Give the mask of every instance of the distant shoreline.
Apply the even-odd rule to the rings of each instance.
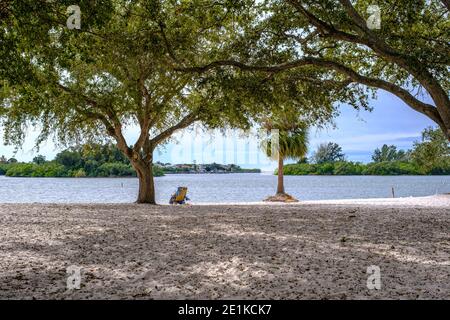
[[[70,176],[53,176],[47,177],[49,176],[14,176],[0,175],[0,178],[4,177],[7,178],[56,178],[60,179],[60,178],[83,179],[90,179],[95,178],[99,179],[118,178],[137,178],[137,176],[82,176],[78,177]],[[163,177],[167,175],[212,175],[235,174],[263,174],[260,172],[215,172],[211,173],[191,172],[181,172],[177,173],[173,172],[168,172],[160,176],[153,176],[156,178]]]
[[[306,174],[302,175],[285,175],[285,177],[295,176],[296,177],[361,177],[449,177],[449,174],[432,175],[408,174],[401,174],[379,175],[348,175],[326,174]],[[49,177],[45,176],[12,176],[0,175],[0,178],[4,177],[7,178],[63,178],[84,179],[88,178],[90,179],[95,178],[99,179],[118,178],[137,178],[137,176],[82,176],[78,177],[70,176],[53,176]],[[166,175],[212,175],[235,174],[251,174],[270,175],[277,176],[277,174],[268,172],[220,172],[208,173],[182,172],[176,173],[172,172],[168,172],[161,176],[153,176],[156,178],[163,177]]]

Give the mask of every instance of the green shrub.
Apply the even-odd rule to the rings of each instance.
[[[86,173],[83,169],[79,169],[77,170],[71,174],[71,176],[79,178],[80,177],[86,177]]]
[[[364,165],[360,163],[346,162],[336,162],[334,165],[334,169],[333,174],[336,175],[361,175],[364,169]]]
[[[131,166],[123,163],[115,162],[113,163],[105,163],[98,167],[97,171],[97,175],[100,176],[104,177],[113,176],[131,176],[135,175],[135,171]]]
[[[164,176],[164,172],[162,168],[159,166],[154,165],[153,168],[153,175],[156,177],[160,176]]]
[[[366,168],[363,173],[367,175],[417,175],[421,174],[420,170],[412,163],[395,161],[396,162],[386,162],[372,163],[368,164]]]
[[[95,160],[87,160],[84,164],[83,169],[84,169],[87,176],[94,177],[98,175],[98,169],[100,166],[100,164]]]
[[[287,175],[304,175],[315,174],[316,166],[316,165],[305,163],[302,163],[298,164],[289,164],[284,166],[284,174]],[[277,174],[277,171],[274,173]]]
[[[49,163],[47,163],[40,165],[35,165],[33,169],[34,169],[33,173],[32,174],[33,177],[62,177],[67,175],[66,170],[64,166],[53,162]]]
[[[6,176],[15,177],[59,177],[66,176],[66,172],[65,167],[61,165],[54,162],[50,162],[43,164],[39,165],[31,163],[16,163],[10,165],[6,172]]]
[[[334,171],[334,164],[333,162],[329,162],[327,163],[323,163],[317,166],[316,173],[319,175],[332,175]]]
[[[0,175],[5,175],[7,170],[8,170],[9,164],[4,163],[0,163]]]
[[[33,171],[34,164],[28,163],[13,163],[15,164],[11,164],[6,172],[6,176],[17,177],[31,177],[34,170]]]
[[[441,166],[436,166],[429,172],[423,172],[415,163],[411,162],[397,161],[383,162],[364,164],[345,161],[339,161],[339,162],[316,164],[309,164],[305,163],[295,164],[289,164],[284,166],[284,171],[285,175],[410,175],[431,174],[450,174],[450,164],[443,163]]]
[[[436,165],[432,167],[427,174],[436,175],[450,175],[450,161],[445,161],[447,162],[443,162],[435,164]]]

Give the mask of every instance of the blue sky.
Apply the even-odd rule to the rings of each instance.
[[[377,100],[371,100],[370,105],[374,108],[372,112],[364,111],[358,112],[349,107],[341,107],[341,114],[336,120],[337,128],[334,130],[324,130],[312,135],[312,144],[309,148],[314,149],[313,145],[316,145],[323,141],[331,141],[336,142],[341,145],[349,160],[367,162],[371,161],[371,155],[374,149],[384,144],[392,144],[401,149],[407,149],[411,148],[414,141],[420,139],[421,131],[428,126],[436,126],[436,124],[423,115],[413,110],[404,103],[398,98],[391,94],[379,91]]]
[[[310,134],[310,153],[315,150],[319,143],[331,141],[341,145],[348,160],[365,162],[369,162],[374,149],[384,144],[392,144],[401,149],[411,148],[413,141],[419,139],[421,131],[426,127],[435,124],[425,116],[416,112],[407,106],[399,99],[391,94],[379,91],[377,99],[371,101],[370,105],[375,109],[371,112],[365,111],[357,111],[346,105],[340,106],[341,114],[335,121],[337,127],[318,130],[313,128]],[[252,167],[271,168],[275,165],[261,153],[257,147],[258,141],[254,138],[242,139],[235,135],[229,133],[225,136],[218,134],[212,136],[204,134],[199,136],[191,132],[180,132],[177,136],[178,143],[170,143],[163,148],[155,152],[155,161],[178,163],[184,162],[189,163],[194,160],[198,163],[218,162],[223,163],[236,163],[244,167]],[[36,133],[31,130],[22,148],[15,156],[20,161],[30,161],[37,153],[33,147]],[[52,142],[48,141],[41,146],[39,153],[44,155],[49,159],[53,159],[58,150]],[[0,155],[4,155],[8,158],[14,156],[14,148],[10,146],[4,146],[2,141],[0,145]],[[126,135],[130,144],[136,139],[137,133],[136,128],[131,128]]]

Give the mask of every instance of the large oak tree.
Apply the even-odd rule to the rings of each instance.
[[[2,43],[0,124],[4,129],[6,143],[21,145],[28,127],[32,126],[40,129],[37,144],[52,136],[57,143],[68,144],[107,139],[113,140],[130,161],[139,178],[139,191],[137,202],[155,204],[155,192],[152,172],[153,152],[157,146],[166,142],[178,130],[188,127],[198,120],[209,127],[248,127],[254,104],[248,104],[252,110],[246,110],[246,104],[236,99],[225,99],[227,95],[211,89],[219,82],[223,82],[225,77],[206,77],[174,71],[170,64],[176,51],[183,60],[214,58],[214,47],[221,45],[218,41],[222,27],[228,23],[230,15],[240,8],[232,4],[215,6],[208,1],[80,1],[81,14],[81,29],[68,29],[66,25],[67,7],[72,3],[65,1],[10,1],[0,8],[2,17],[0,34]],[[140,134],[132,144],[126,140],[124,132],[129,126],[138,126]],[[169,47],[167,42],[168,38],[174,40]],[[246,85],[253,85],[249,79]]]

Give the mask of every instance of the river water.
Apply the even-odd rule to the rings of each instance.
[[[301,200],[343,199],[360,198],[377,198],[392,197],[392,186],[396,197],[415,196],[423,196],[450,192],[450,176],[285,176],[285,183],[286,191]],[[134,201],[137,194],[138,182],[136,178],[13,178],[0,176],[0,203],[31,203],[35,202],[48,203],[125,203]],[[275,193],[277,177],[273,175],[252,173],[240,173],[236,174],[174,174],[155,178],[155,183],[158,203],[168,203],[171,194],[176,190],[177,186],[188,186],[188,197],[194,202],[247,202],[260,201]]]

